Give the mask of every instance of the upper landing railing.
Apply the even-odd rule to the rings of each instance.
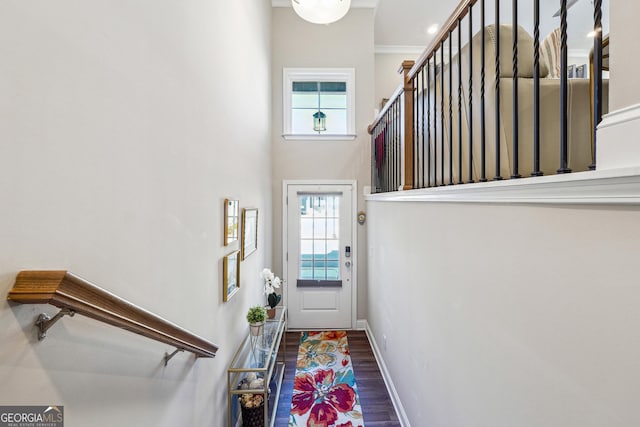
[[[382,192],[564,173],[595,169],[596,128],[607,108],[608,81],[603,81],[602,70],[608,68],[608,57],[603,64],[602,0],[593,0],[593,47],[588,59],[590,67],[575,78],[569,75],[567,37],[567,0],[558,0],[560,25],[541,42],[540,37],[540,0],[532,0],[533,22],[524,24],[532,30],[530,35],[519,22],[518,0],[511,0],[511,20],[506,24],[500,14],[501,1],[472,0],[464,0],[458,6],[431,44],[414,64],[403,63],[404,83],[398,88],[369,128],[372,139],[372,193]]]
[[[45,339],[48,328],[65,315],[80,314],[170,345],[177,348],[172,354],[165,353],[164,358],[165,365],[178,351],[190,351],[197,357],[215,357],[218,347],[214,344],[185,330],[174,324],[129,302],[67,271],[22,271],[17,276],[14,286],[8,294],[8,300],[25,304],[51,304],[62,310],[52,318],[42,313],[36,320],[39,340]]]

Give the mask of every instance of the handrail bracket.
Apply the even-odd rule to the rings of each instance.
[[[181,348],[178,348],[170,354],[166,352],[165,351],[164,360],[164,366],[166,367],[169,361],[179,352],[181,352],[185,350]]]
[[[54,317],[50,317],[47,313],[41,313],[37,318],[35,324],[38,329],[38,340],[40,341],[46,339],[48,329],[52,327],[56,322],[66,315],[72,317],[75,315],[75,311],[67,308],[62,308]]]

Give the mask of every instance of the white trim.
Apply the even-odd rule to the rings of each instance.
[[[640,119],[640,104],[635,104],[611,112],[603,116],[602,122],[598,125],[598,130],[604,129],[636,120]]]
[[[352,0],[351,8],[377,8],[378,4],[379,4],[379,0]],[[291,0],[271,0],[272,7],[292,7]]]
[[[375,340],[374,335],[368,323],[365,319],[365,331],[371,345],[375,359],[381,372],[384,381],[400,423],[402,427],[411,427],[410,423],[407,416],[396,389],[394,385],[379,348]]]
[[[305,141],[323,141],[351,140],[355,140],[357,136],[356,134],[340,135],[305,135],[289,134],[285,134],[281,136],[286,140]]]
[[[287,204],[288,190],[288,185],[346,185],[351,186],[352,212],[351,260],[352,264],[351,270],[352,274],[351,317],[351,329],[357,328],[357,322],[358,270],[357,256],[358,252],[358,236],[357,211],[358,193],[357,180],[282,180],[282,252],[283,277],[288,277],[288,264],[287,259],[288,243],[288,208]],[[285,289],[286,293],[284,297],[286,302],[289,295],[287,286]]]
[[[635,104],[611,112],[603,117],[603,121],[599,125],[597,131],[597,167],[601,170],[608,170],[633,167],[640,165],[640,146],[635,138],[631,136],[640,134],[640,104]]]
[[[356,322],[356,328],[354,329],[361,331],[366,331],[367,325],[367,320],[365,319],[358,319]]]
[[[365,196],[367,201],[401,201],[446,202],[532,204],[603,204],[636,205],[640,204],[640,166],[625,169],[601,170],[558,175],[469,184],[375,194]]]
[[[427,46],[403,45],[374,45],[374,54],[402,54],[419,55],[423,53]]]
[[[283,70],[283,135],[293,135],[291,132],[292,126],[291,119],[291,90],[293,81],[325,81],[346,82],[347,110],[347,135],[355,135],[355,84],[356,72],[355,68],[291,68],[285,67]],[[315,139],[320,135],[307,135]],[[344,135],[329,135],[340,137],[344,140]]]

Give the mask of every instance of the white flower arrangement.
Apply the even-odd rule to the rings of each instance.
[[[270,307],[273,308],[280,302],[281,297],[282,296],[276,293],[276,289],[279,289],[283,281],[277,276],[268,268],[264,268],[262,272],[261,271],[260,276],[264,281],[264,292],[267,296],[267,300]]]

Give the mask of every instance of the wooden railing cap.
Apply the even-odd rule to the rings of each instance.
[[[14,285],[6,297],[10,301],[26,304],[50,304],[60,308],[67,314],[80,314],[94,319],[176,347],[193,353],[198,357],[214,357],[218,349],[216,345],[178,326],[103,289],[65,270],[29,270],[19,272]]]

